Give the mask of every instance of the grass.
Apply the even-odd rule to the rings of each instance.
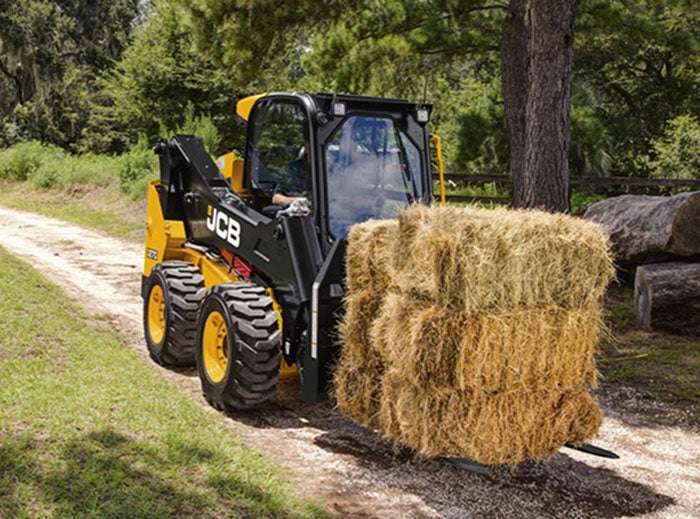
[[[76,186],[66,189],[39,189],[27,182],[0,181],[0,205],[20,210],[29,211],[75,223],[98,231],[110,236],[132,242],[142,242],[144,238],[146,207],[145,200],[134,200],[122,192],[114,185],[102,186],[88,185]]]
[[[605,383],[620,383],[640,388],[657,399],[671,403],[683,402],[700,407],[700,337],[680,335],[657,331],[645,331],[636,326],[632,290],[630,286],[614,286],[607,292],[606,303],[610,336],[603,342],[603,352],[599,364]]]
[[[511,198],[511,193],[508,187],[494,183],[486,183],[481,185],[463,185],[459,187],[452,187],[446,186],[446,196],[460,196],[480,197],[503,198]],[[587,206],[592,203],[603,200],[607,197],[587,190],[573,189],[570,196],[571,214],[578,215],[582,214]],[[434,182],[434,192],[436,197],[439,197],[439,182]],[[498,204],[485,204],[494,208]],[[466,205],[461,203],[454,203],[454,205]]]
[[[259,453],[244,446],[215,415],[207,412],[165,379],[155,374],[134,352],[124,346],[106,324],[83,314],[76,305],[27,265],[0,249],[0,371],[4,375],[0,391],[0,517],[229,517],[319,517],[325,514],[318,506],[302,501],[289,486],[283,474]]]

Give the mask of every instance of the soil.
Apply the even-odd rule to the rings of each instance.
[[[323,503],[337,517],[407,518],[522,517],[612,518],[616,517],[683,518],[700,517],[700,430],[695,426],[698,408],[680,409],[658,402],[651,402],[635,389],[617,386],[601,387],[596,394],[606,416],[595,444],[620,454],[620,460],[609,460],[565,449],[544,463],[525,462],[515,470],[497,467],[488,476],[465,471],[444,460],[419,459],[396,447],[337,412],[329,402],[310,407],[300,402],[298,382],[280,383],[274,399],[259,411],[224,415],[209,408],[201,395],[200,383],[194,370],[167,370],[150,362],[142,336],[142,302],[139,293],[144,250],[138,247],[68,223],[34,214],[0,208],[0,245],[25,260],[72,297],[91,314],[109,315],[110,323],[120,333],[126,345],[136,351],[157,373],[188,393],[249,444],[277,462],[294,479],[303,493]]]

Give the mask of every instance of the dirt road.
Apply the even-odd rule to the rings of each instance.
[[[340,517],[406,517],[542,517],[605,518],[634,516],[680,518],[700,517],[700,432],[689,425],[682,412],[641,398],[634,390],[602,388],[597,395],[607,416],[595,444],[617,451],[621,460],[606,460],[571,451],[563,451],[544,464],[526,463],[515,473],[501,468],[486,476],[465,472],[441,460],[415,460],[409,452],[396,452],[374,433],[356,425],[332,409],[331,405],[305,406],[299,402],[297,383],[284,383],[271,403],[261,411],[224,416],[210,409],[213,419],[220,419],[247,442],[283,466],[300,485]],[[143,249],[73,225],[38,215],[0,208],[0,245],[24,259],[75,298],[89,311],[109,314],[127,344],[158,372],[206,406],[195,371],[175,372],[158,367],[149,360],[142,337],[140,283]]]

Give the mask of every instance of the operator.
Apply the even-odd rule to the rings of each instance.
[[[307,197],[306,189],[307,187],[307,176],[310,169],[308,158],[308,142],[301,151],[297,159],[288,163],[284,169],[285,174],[282,177],[275,188],[272,198],[272,204],[282,206],[288,206],[298,199]]]

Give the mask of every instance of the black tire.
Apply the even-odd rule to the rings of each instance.
[[[190,263],[179,261],[170,261],[157,264],[153,269],[148,279],[144,302],[144,329],[147,346],[152,359],[160,365],[182,367],[195,365],[195,346],[197,326],[197,315],[206,292],[203,278],[198,267]],[[164,333],[157,343],[149,326],[149,307],[152,292],[155,286],[159,286],[164,298]]]
[[[281,337],[277,314],[273,307],[272,300],[262,287],[247,283],[228,283],[214,286],[206,295],[199,316],[196,353],[196,360],[204,396],[215,409],[228,411],[252,409],[266,402],[272,395],[278,382],[282,355],[280,342]],[[212,312],[218,312],[223,317],[227,332],[223,347],[227,358],[225,371],[221,380],[211,380],[204,359],[204,339],[207,320]]]

